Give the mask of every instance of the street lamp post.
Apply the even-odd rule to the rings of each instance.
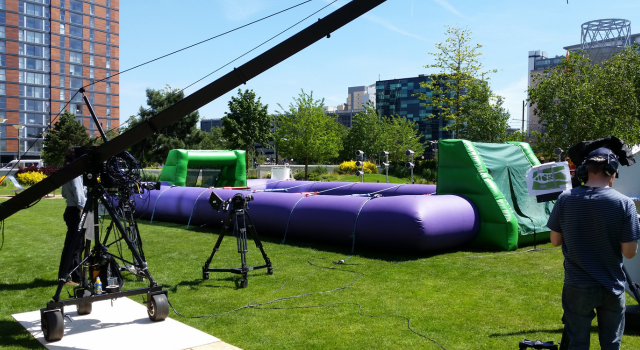
[[[388,176],[389,168],[389,152],[387,151],[382,151],[380,155],[382,157],[386,157],[386,162],[383,162],[383,165],[386,171],[386,183],[389,183],[389,174]]]
[[[415,166],[414,159],[414,154],[415,152],[411,150],[407,150],[405,153],[406,156],[411,157],[409,162],[406,163],[405,166],[408,170],[409,168],[411,172],[411,179],[410,177],[411,184],[414,184],[413,174],[413,170]]]

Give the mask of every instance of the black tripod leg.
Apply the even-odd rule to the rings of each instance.
[[[204,281],[209,279],[209,274],[208,270],[211,262],[216,252],[218,251],[224,237],[229,226],[225,225],[224,225],[218,238],[210,256],[207,260],[205,264],[202,269],[203,271],[203,277]],[[231,215],[230,214],[229,219],[230,220],[231,219]]]
[[[247,277],[248,269],[246,255],[248,251],[247,242],[247,232],[245,214],[245,210],[238,215],[236,212],[235,218],[236,216],[234,231],[236,235],[237,242],[238,252],[241,256],[241,272],[243,277],[240,281],[240,288],[246,288],[248,284],[248,275]]]
[[[66,275],[59,279],[58,284],[55,295],[53,296],[53,300],[57,303],[60,299],[60,295],[68,277],[70,276],[70,272],[68,272],[72,270],[73,255],[74,256],[80,236],[84,233],[83,229],[86,219],[88,213],[91,205],[86,205],[83,209],[81,217],[80,222],[73,236],[68,249],[62,258],[63,262],[62,266],[64,272],[65,270]],[[87,199],[87,203],[91,203],[92,197],[90,193]]]
[[[252,229],[253,238],[256,246],[260,251],[267,266],[268,275],[269,274],[273,274],[273,269],[272,264],[270,260],[265,251],[262,243],[255,227],[248,212],[246,214],[249,225]]]

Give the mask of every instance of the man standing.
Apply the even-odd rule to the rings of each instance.
[[[78,176],[71,181],[62,186],[61,194],[66,200],[66,207],[63,218],[67,226],[67,233],[61,258],[58,276],[59,280],[64,279],[70,270],[80,265],[82,252],[84,247],[84,234],[76,234],[80,222],[83,209],[86,204],[86,196],[83,184],[82,176]],[[76,286],[81,282],[81,269],[76,269],[71,276],[71,280],[66,282],[67,285]],[[70,148],[65,157],[65,165],[69,164],[76,158],[75,151],[76,148]],[[70,266],[64,266],[65,262],[64,259],[70,254],[72,254],[72,261]],[[74,235],[76,239],[74,243]]]
[[[593,318],[597,315],[601,349],[619,349],[624,329],[624,314],[626,306],[625,291],[626,276],[622,270],[622,254],[630,260],[636,253],[638,248],[637,241],[640,237],[640,227],[634,201],[611,188],[619,165],[618,157],[609,149],[602,147],[589,153],[585,161],[588,171],[588,181],[583,185],[561,194],[554,207],[547,224],[551,231],[551,241],[554,246],[562,245],[565,275],[562,297],[562,304],[564,312],[565,331],[569,339],[569,349],[589,349],[590,341],[590,329]]]

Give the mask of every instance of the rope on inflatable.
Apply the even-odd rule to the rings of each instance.
[[[157,204],[158,201],[161,195],[168,190],[177,186],[173,185],[171,185],[171,187],[169,187],[164,190],[160,193],[156,199],[156,201],[154,204],[154,208],[152,212],[152,215],[150,220],[150,224],[154,223],[153,222],[153,219],[155,212]]]
[[[190,222],[192,218],[193,213],[198,200],[202,194],[210,190],[214,190],[212,189],[206,189],[206,190],[200,193],[194,202],[191,212],[188,222],[187,226],[187,230],[188,228],[189,230]]]
[[[286,236],[287,234],[290,221],[290,219],[295,208],[299,202],[303,199],[307,197],[308,196],[303,196],[296,202],[291,211],[288,218],[286,227],[284,236],[282,242],[282,244],[284,244],[286,239]]]
[[[360,182],[355,182],[351,183],[347,183],[346,185],[343,185],[333,188],[317,192],[320,193],[321,193],[334,190],[337,189],[348,186],[351,186]]]
[[[355,245],[356,233],[356,229],[359,216],[364,206],[370,201],[376,197],[370,197],[363,203],[358,212],[355,220],[354,227],[351,237],[352,237],[352,245],[351,254],[354,254]]]

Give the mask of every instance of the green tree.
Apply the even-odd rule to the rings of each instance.
[[[276,118],[276,126],[275,143],[278,153],[295,159],[304,161],[305,167],[305,179],[308,179],[308,166],[310,161],[324,162],[337,157],[342,147],[342,133],[343,127],[336,120],[334,116],[327,115],[324,110],[324,100],[314,100],[312,91],[309,95],[302,90],[286,110],[279,104],[281,110]]]
[[[46,164],[60,166],[64,165],[64,158],[67,151],[70,147],[79,146],[86,146],[91,144],[91,140],[87,132],[87,128],[75,120],[75,115],[66,111],[59,116],[52,129],[50,129],[44,138],[43,143],[43,149],[41,153],[41,157]]]
[[[472,84],[467,92],[467,98],[461,106],[461,114],[465,122],[460,131],[459,137],[476,142],[505,142],[507,138],[507,131],[509,124],[510,115],[508,111],[503,108],[504,101],[502,97],[494,94],[488,84],[484,82],[481,82],[476,84]]]
[[[631,144],[640,143],[640,78],[637,73],[640,69],[640,46],[636,44],[600,64],[593,64],[586,55],[570,53],[568,58],[555,67],[540,74],[532,76],[534,82],[528,91],[528,101],[534,108],[534,115],[540,118],[540,123],[544,125],[545,131],[543,135],[539,135],[536,148],[537,152],[549,154],[556,147],[566,150],[578,142],[614,135]]]
[[[386,129],[387,124],[384,117],[379,116],[372,101],[369,101],[360,112],[353,117],[353,122],[344,139],[344,149],[340,152],[342,160],[350,160],[355,158],[355,151],[362,150],[367,157],[377,159],[379,153],[385,149],[389,143],[390,139]]]
[[[461,108],[470,97],[467,93],[471,87],[489,79],[487,74],[498,70],[485,70],[478,57],[483,54],[478,50],[483,46],[479,44],[470,45],[472,32],[468,30],[447,26],[446,34],[447,40],[436,45],[438,52],[428,54],[435,56],[435,63],[423,66],[429,69],[435,68],[441,71],[429,77],[421,86],[427,89],[428,93],[420,93],[413,95],[425,101],[424,107],[432,107],[436,112],[430,118],[442,117],[448,122],[444,129],[454,132],[454,137],[458,137],[459,131],[465,127],[466,119]]]
[[[164,163],[170,150],[175,149],[199,149],[201,143],[205,137],[204,132],[198,129],[197,123],[200,119],[199,111],[195,111],[185,116],[181,119],[171,125],[160,130],[145,140],[131,147],[129,151],[136,157],[141,164],[146,165],[157,163]],[[146,89],[147,101],[148,109],[141,106],[137,116],[131,116],[123,127],[123,131],[126,131],[156,114],[176,103],[184,98],[184,93],[178,89],[174,89],[167,85],[164,89],[155,90],[150,88]]]
[[[198,148],[204,150],[221,150],[228,149],[226,142],[222,134],[222,128],[218,127],[213,127],[210,132],[206,132],[203,139]]]
[[[424,146],[417,131],[416,123],[396,114],[396,117],[385,118],[384,134],[386,135],[385,140],[384,150],[389,151],[389,158],[391,162],[398,164],[404,164],[408,158],[404,153],[408,150],[413,150],[417,156],[421,155],[424,151]]]
[[[238,89],[238,97],[232,97],[228,104],[229,110],[222,119],[222,135],[226,140],[228,146],[233,149],[238,149],[245,150],[247,159],[251,156],[255,156],[255,150],[254,143],[259,143],[268,149],[273,136],[271,130],[273,123],[273,118],[267,113],[268,105],[263,105],[260,100],[252,90],[244,90]]]

